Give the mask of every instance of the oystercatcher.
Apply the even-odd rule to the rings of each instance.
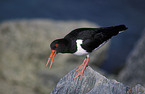
[[[76,55],[86,55],[86,57],[82,64],[79,66],[78,66],[76,71],[79,71],[75,77],[74,78],[74,79],[78,77],[79,76],[81,76],[80,80],[81,78],[82,80],[83,73],[89,61],[89,54],[95,50],[96,50],[109,40],[111,37],[116,35],[122,31],[127,29],[128,28],[124,25],[118,25],[116,26],[107,27],[95,28],[79,28],[72,31],[63,38],[61,39],[54,40],[50,45],[50,46],[52,50],[50,57],[48,59],[46,66],[48,66],[48,64],[51,58],[52,58],[49,69],[51,68],[53,61],[53,60],[57,53],[70,53]]]

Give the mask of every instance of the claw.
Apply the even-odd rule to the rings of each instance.
[[[78,75],[73,78],[75,79],[80,75],[81,76],[80,80],[81,80],[83,75],[83,71],[81,71],[76,74]]]

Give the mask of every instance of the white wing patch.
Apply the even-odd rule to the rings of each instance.
[[[73,54],[78,55],[85,55],[89,53],[81,47],[81,45],[83,42],[83,40],[79,39],[77,41],[76,39],[77,47],[77,51]]]

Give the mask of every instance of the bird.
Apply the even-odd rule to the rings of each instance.
[[[51,61],[49,69],[51,68],[54,58],[58,53],[68,53],[80,56],[85,55],[86,55],[86,57],[83,62],[80,66],[76,67],[77,69],[76,68],[77,75],[73,78],[75,79],[79,77],[79,75],[81,80],[83,75],[83,74],[86,67],[89,61],[89,57],[91,53],[99,48],[114,36],[115,36],[119,33],[123,32],[125,30],[129,28],[127,27],[123,24],[124,25],[119,25],[106,27],[92,28],[78,28],[73,30],[69,33],[63,38],[57,39],[53,41],[50,45],[50,47],[52,51],[48,60],[46,64],[47,67],[51,59]]]

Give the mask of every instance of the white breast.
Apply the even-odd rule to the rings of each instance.
[[[77,40],[76,41],[77,47],[77,51],[73,54],[78,55],[84,55],[88,54],[88,52],[82,48],[81,44],[83,43],[83,40],[79,39]]]

